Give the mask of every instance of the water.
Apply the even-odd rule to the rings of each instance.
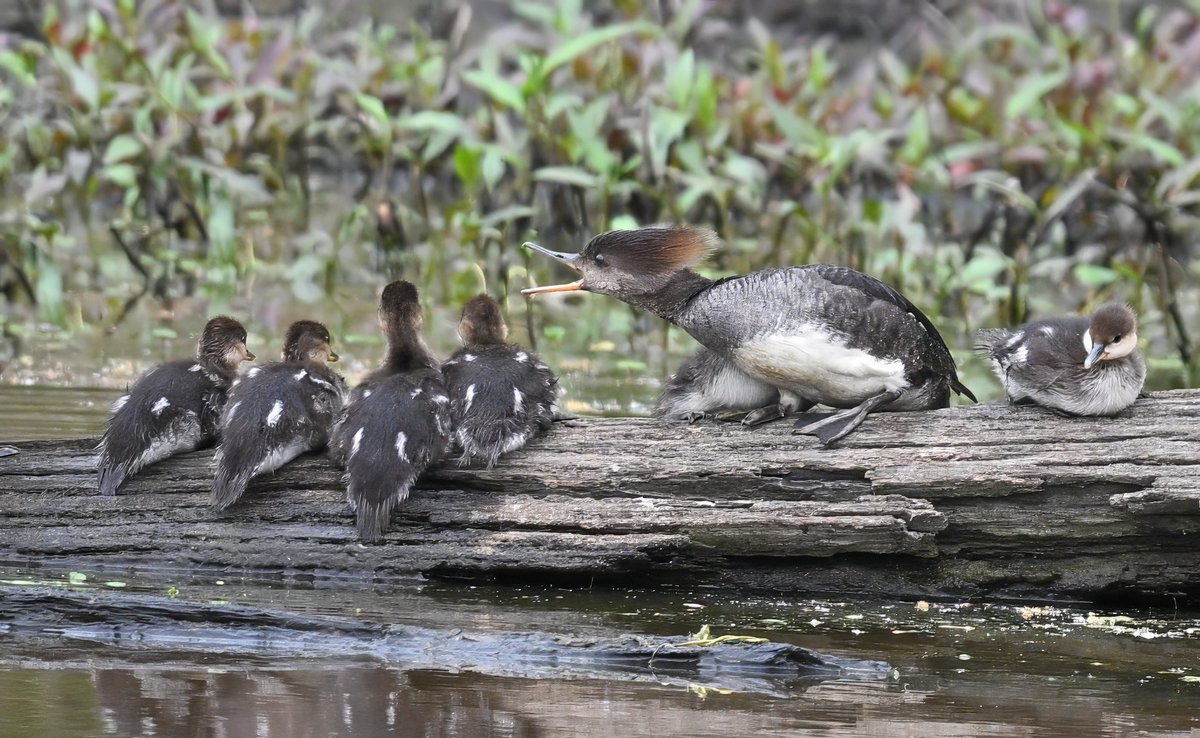
[[[524,678],[465,670],[401,669],[360,657],[298,658],[265,654],[252,657],[130,648],[0,635],[0,736],[190,735],[267,736],[666,736],[909,735],[1196,736],[1200,729],[1200,620],[1177,613],[1126,613],[1136,620],[1116,621],[1079,609],[984,605],[815,601],[762,597],[735,599],[713,590],[650,592],[565,591],[547,588],[467,587],[433,584],[363,591],[332,584],[284,587],[198,579],[182,582],[124,581],[123,592],[176,590],[178,598],[257,604],[307,614],[337,615],[391,623],[502,631],[541,631],[590,635],[618,631],[658,636],[686,634],[707,623],[716,634],[758,635],[848,658],[884,659],[896,670],[890,678],[843,677],[779,695],[757,692],[724,693],[651,680]],[[32,576],[32,572],[3,572],[6,581]]]

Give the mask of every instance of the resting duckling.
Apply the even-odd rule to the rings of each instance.
[[[734,364],[702,346],[695,354],[684,361],[673,375],[669,377],[654,410],[654,416],[669,421],[681,420],[691,423],[714,416],[750,411],[779,402],[779,393],[775,387],[747,375]]]
[[[365,542],[379,541],[386,532],[393,507],[406,499],[415,481],[429,466],[438,462],[448,450],[451,427],[449,401],[436,360],[422,338],[423,317],[416,288],[410,282],[396,281],[384,288],[378,317],[389,346],[384,363],[355,388],[349,408],[335,431],[331,447],[332,456],[346,469],[347,501],[356,514],[358,535]]]
[[[523,447],[528,441],[551,426],[557,381],[551,369],[531,353],[505,341],[508,331],[498,303],[487,295],[480,295],[465,303],[459,325],[459,333],[464,345],[443,364],[442,370],[450,399],[455,439],[462,450],[460,466],[480,458],[490,469],[501,455]]]
[[[346,389],[343,379],[327,366],[327,362],[337,362],[339,357],[331,348],[329,331],[320,323],[306,320],[293,323],[287,332],[281,361],[253,368],[233,385],[221,422],[221,443],[215,456],[216,470],[210,503],[218,509],[225,509],[239,500],[252,478],[278,469],[301,454],[326,448],[334,422],[343,407]]]
[[[979,351],[990,359],[995,372],[1013,404],[1038,404],[1069,415],[1113,415],[1131,405],[1141,394],[1146,374],[1146,364],[1137,346],[1136,313],[1127,305],[1111,303],[1100,307],[1090,317],[1072,316],[1027,323],[1014,333],[1005,329],[986,329],[979,332]]]
[[[154,368],[141,377],[129,391],[114,402],[107,428],[98,447],[98,484],[101,495],[113,495],[125,481],[145,467],[170,456],[208,446],[215,440],[220,414],[240,362],[256,358],[246,347],[247,332],[240,322],[228,317],[219,316],[207,321],[199,340],[196,359],[171,361]]]

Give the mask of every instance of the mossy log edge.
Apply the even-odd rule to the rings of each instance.
[[[384,544],[360,545],[342,495],[341,474],[322,455],[301,459],[275,475],[253,482],[245,500],[222,514],[208,507],[211,451],[166,460],[132,481],[114,498],[95,494],[93,440],[14,443],[21,453],[0,459],[0,564],[90,571],[139,570],[305,579],[329,577],[378,581],[415,576],[551,581],[568,585],[645,587],[677,584],[810,595],[1166,602],[1181,605],[1200,603],[1200,389],[1154,393],[1117,418],[1062,418],[1038,408],[988,404],[931,412],[876,415],[837,447],[825,449],[781,423],[754,429],[728,424],[669,425],[646,419],[585,419],[556,423],[552,432],[489,470],[446,465],[431,472],[394,515]]]

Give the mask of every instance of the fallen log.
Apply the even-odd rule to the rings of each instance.
[[[752,429],[726,424],[666,425],[649,419],[588,419],[558,423],[549,435],[490,470],[449,466],[432,471],[396,513],[384,545],[357,543],[338,471],[322,456],[307,457],[252,485],[244,502],[222,514],[208,508],[211,451],[164,461],[129,483],[115,499],[95,494],[92,441],[12,443],[21,453],[0,459],[0,564],[94,570],[128,569],[300,578],[343,577],[376,580],[417,575],[470,578],[506,577],[581,585],[646,586],[677,583],[805,594],[863,594],[894,597],[1197,602],[1200,587],[1200,390],[1158,392],[1118,418],[1061,418],[1038,408],[990,404],[931,412],[877,415],[834,449],[821,448],[783,423]]]
[[[435,669],[531,679],[652,680],[658,683],[758,693],[786,697],[814,684],[850,674],[859,679],[885,679],[891,667],[887,663],[834,657],[795,645],[732,637],[696,641],[684,636],[654,636],[620,633],[580,636],[398,625],[224,603],[202,603],[145,594],[123,594],[30,587],[0,587],[0,631],[7,639],[0,663],[19,663],[27,669],[48,640],[55,643],[54,668],[63,668],[61,649],[68,644],[95,644],[116,647],[103,668],[124,663],[129,657],[120,652],[142,651],[203,654],[206,660],[223,659],[239,663],[252,656],[266,656],[275,661],[333,661],[345,664],[372,660],[397,669]],[[99,656],[93,649],[87,655],[87,668],[96,670]]]

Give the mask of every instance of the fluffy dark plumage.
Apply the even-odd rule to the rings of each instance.
[[[129,391],[114,403],[106,431],[98,447],[98,488],[102,495],[113,495],[125,481],[145,467],[170,456],[208,446],[215,440],[219,416],[236,373],[238,363],[254,356],[246,349],[246,331],[237,320],[219,315],[207,322],[198,342],[197,359],[172,361],[156,367],[141,377]]]
[[[431,369],[419,369],[383,379],[351,405],[334,438],[333,455],[346,469],[347,500],[356,517],[359,537],[365,542],[379,541],[387,530],[392,510],[407,498],[414,483],[425,470],[443,458],[449,446],[451,425],[448,400],[438,371]]]
[[[1070,316],[1030,322],[1013,331],[1005,329],[984,329],[978,333],[977,351],[989,360],[1010,401],[1016,404],[1038,404],[1069,415],[1113,415],[1134,403],[1142,390],[1146,373],[1145,361],[1136,345],[1136,315],[1125,305],[1104,305],[1090,317]],[[1117,351],[1121,346],[1127,353],[1104,358],[1088,366],[1089,347]]]
[[[523,447],[529,440],[550,428],[558,381],[552,371],[536,356],[520,347],[502,342],[507,331],[498,303],[485,295],[468,301],[458,330],[466,345],[441,366],[450,400],[455,442],[462,448],[461,465],[480,458],[488,467],[494,466],[501,455]]]
[[[353,401],[363,391],[371,388],[383,380],[398,373],[420,368],[436,368],[439,364],[425,343],[422,335],[423,313],[416,288],[410,283],[402,280],[389,283],[385,288],[380,299],[379,320],[388,347],[384,360],[379,368],[368,374],[354,390]]]
[[[342,409],[347,392],[343,378],[326,366],[325,361],[336,356],[331,349],[329,332],[321,323],[300,320],[289,328],[282,355],[291,359],[254,368],[234,384],[221,419],[221,443],[215,458],[216,467],[210,503],[218,509],[225,509],[240,499],[252,478],[278,469],[301,454],[322,449],[327,446],[332,428]]]
[[[436,358],[429,351],[420,332],[423,321],[417,290],[410,283],[401,281],[388,284],[381,297],[380,322],[389,346],[382,366],[367,376],[352,392],[349,406],[335,429],[330,445],[332,458],[346,470],[347,501],[356,514],[360,539],[370,542],[379,540],[386,531],[393,506],[406,499],[413,484],[424,470],[441,459],[448,448],[450,429],[449,404]]]

